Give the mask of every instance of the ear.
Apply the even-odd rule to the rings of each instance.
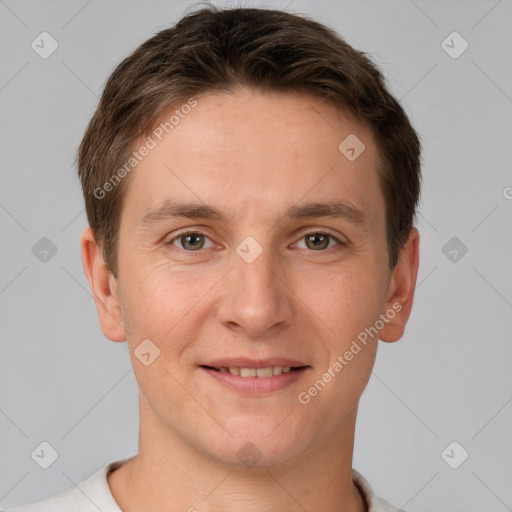
[[[386,342],[394,342],[399,340],[403,335],[412,307],[419,263],[419,232],[414,226],[411,230],[408,238],[401,250],[398,261],[393,271],[390,281],[386,302],[385,311],[388,312],[394,311],[396,313],[391,319],[391,314],[387,315],[388,321],[380,332],[379,339]]]
[[[126,337],[122,312],[120,305],[118,288],[117,283],[109,268],[104,261],[101,251],[97,245],[94,236],[90,227],[88,227],[81,232],[80,241],[82,264],[95,301],[101,330],[106,337],[112,341],[120,342],[126,341]]]

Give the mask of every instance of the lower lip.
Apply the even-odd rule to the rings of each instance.
[[[268,377],[243,377],[232,374],[228,372],[222,372],[202,367],[199,368],[207,373],[221,383],[232,389],[243,393],[252,394],[262,394],[280,390],[292,384],[302,377],[307,369],[307,367],[281,374]]]

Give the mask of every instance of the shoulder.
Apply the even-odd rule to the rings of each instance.
[[[396,508],[383,498],[376,496],[368,481],[356,470],[352,468],[352,478],[354,483],[358,487],[366,502],[368,508],[368,512],[406,512],[405,510]]]
[[[15,508],[9,508],[4,511],[0,509],[0,512],[58,512],[68,510],[66,511],[73,512],[78,511],[76,500],[76,489],[72,489],[65,492],[43,500],[26,504]]]
[[[373,507],[373,508],[369,510],[372,512],[406,512],[405,510],[397,508],[389,503],[389,502],[383,499],[384,498],[375,497]]]
[[[112,495],[109,488],[106,476],[108,472],[118,467],[131,458],[130,457],[112,462],[104,466],[86,479],[80,482],[73,488],[45,499],[36,502],[32,502],[15,508],[0,509],[0,512],[98,512],[99,509],[103,512],[121,512]]]

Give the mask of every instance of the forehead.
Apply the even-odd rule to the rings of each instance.
[[[209,94],[195,98],[195,107],[181,109],[179,103],[166,111],[155,124],[161,136],[150,135],[156,144],[135,168],[125,200],[142,220],[157,205],[176,198],[215,205],[233,217],[243,209],[246,215],[263,217],[265,212],[296,203],[346,200],[360,209],[368,212],[369,220],[383,213],[384,203],[376,171],[379,158],[372,132],[348,113],[310,96],[293,93],[259,92],[242,89],[231,93]]]

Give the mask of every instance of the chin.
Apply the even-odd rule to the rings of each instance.
[[[293,423],[288,424],[284,416],[277,421],[269,421],[261,418],[255,423],[254,419],[249,422],[246,416],[245,421],[238,420],[224,423],[231,436],[226,433],[220,437],[215,431],[215,439],[204,439],[204,445],[209,457],[224,465],[234,469],[246,468],[254,472],[292,463],[300,454],[309,443],[304,438],[304,430],[296,427]]]

